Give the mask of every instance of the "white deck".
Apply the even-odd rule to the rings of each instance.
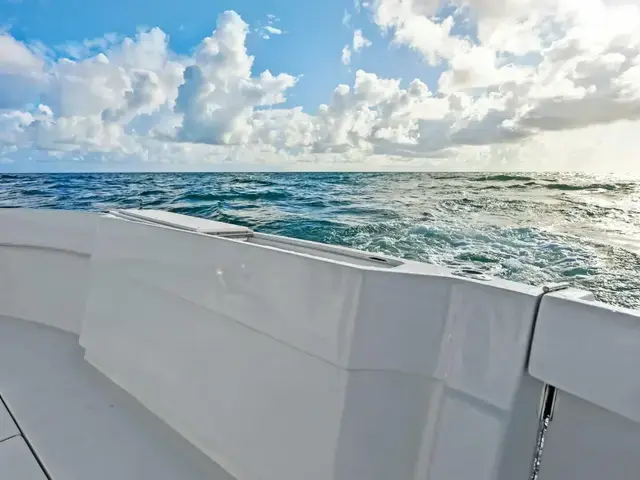
[[[0,393],[49,474],[54,480],[173,480],[180,479],[233,480],[228,474],[125,392],[84,361],[84,351],[78,344],[78,336],[49,327],[0,316]],[[0,409],[0,436],[14,437],[0,443],[0,478],[8,480],[45,480],[44,475],[21,438],[9,418],[3,416]]]

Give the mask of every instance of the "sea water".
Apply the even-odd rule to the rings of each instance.
[[[469,267],[497,277],[538,285],[562,281],[592,291],[599,300],[623,306],[640,308],[640,179],[613,175],[559,174],[357,173],[107,173],[99,174],[0,174],[0,207],[54,208],[98,211],[113,208],[154,208],[248,226],[258,231],[339,245],[452,267]]]

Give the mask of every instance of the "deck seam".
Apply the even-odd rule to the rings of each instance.
[[[48,480],[53,480],[51,476],[43,463],[35,451],[33,446],[25,434],[12,411],[11,410],[1,394],[0,395],[0,403],[3,405],[19,431],[19,433],[9,438],[14,438],[17,436],[21,436],[44,475]]]

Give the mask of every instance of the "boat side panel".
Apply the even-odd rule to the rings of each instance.
[[[98,215],[79,212],[0,209],[0,314],[36,322],[62,329],[76,334],[80,333],[89,279],[89,259],[95,237]]]
[[[153,288],[167,296],[179,297],[205,309],[211,317],[229,319],[286,344],[335,364],[341,364],[348,355],[352,325],[358,300],[362,275],[360,270],[339,264],[248,244],[242,241],[212,237],[109,218],[100,218],[100,231],[91,267],[97,276],[107,271],[117,283],[119,278],[131,279],[134,284]],[[93,287],[88,301],[99,301],[101,290]]]
[[[443,274],[433,275],[370,269],[259,246],[102,217],[92,265],[92,280],[81,341],[87,352],[87,359],[231,472],[246,479],[294,479],[384,480],[394,472],[403,477],[448,479],[448,460],[482,455],[481,471],[472,470],[478,478],[494,478],[500,470],[507,441],[516,443],[529,461],[532,438],[511,438],[511,424],[527,402],[518,402],[538,292],[534,288],[470,280]],[[474,425],[484,438],[476,453],[468,451],[468,425]]]
[[[637,372],[640,361],[640,312],[614,307],[600,303],[574,299],[565,294],[559,292],[544,297],[541,305],[532,347],[529,369],[533,376],[560,389],[625,417],[636,423],[640,422],[640,377]]]
[[[92,253],[99,214],[86,212],[55,210],[16,209],[0,209],[0,245],[13,245],[37,247],[48,249],[63,250],[88,256]]]
[[[611,479],[620,480],[637,480],[640,475],[640,425],[626,418],[573,395],[560,391],[557,398],[554,417],[547,432],[540,469],[539,480],[563,480],[570,479],[593,480]]]
[[[88,305],[82,338],[87,360],[227,470],[239,478],[268,480],[272,478],[322,480],[330,478],[344,395],[345,373],[336,366],[285,344],[179,296],[132,278],[101,270],[95,274],[92,287],[95,291]]]
[[[523,376],[538,299],[535,289],[519,291],[498,288],[494,285],[456,279],[452,284],[447,303],[446,317],[434,374],[437,387],[430,397],[427,412],[425,416],[421,451],[414,479],[445,480],[460,478],[491,480],[505,477],[509,473],[526,476],[535,443],[536,411],[540,390]]]
[[[569,478],[580,478],[586,480],[615,479],[626,480],[637,479],[640,469],[640,377],[637,372],[640,361],[640,315],[636,312],[578,298],[568,291],[545,296],[542,302],[534,336],[529,369],[532,375],[558,389],[555,411],[546,436],[539,480],[561,480]]]
[[[437,367],[448,310],[452,286],[457,282],[453,277],[420,275],[397,272],[369,270],[364,272],[362,287],[355,322],[352,347],[348,364],[350,369],[363,369],[390,370],[417,374],[427,378],[433,377]]]

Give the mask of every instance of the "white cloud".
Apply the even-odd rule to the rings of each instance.
[[[43,60],[33,53],[34,52],[22,43],[17,41],[10,35],[3,32],[0,36],[0,68],[5,73],[23,73],[35,70],[41,70],[43,66]]]
[[[341,55],[341,60],[342,64],[347,65],[349,65],[351,61],[351,51],[349,45],[345,45],[342,50]]]
[[[352,59],[353,53],[359,53],[362,49],[371,45],[371,43],[368,39],[364,37],[361,30],[355,30],[354,32],[353,39],[351,45],[345,45],[342,50],[341,55],[341,61],[343,65],[350,65]]]
[[[0,109],[7,108],[18,108],[24,104],[35,100],[45,81],[43,73],[45,66],[44,58],[32,49],[14,39],[10,34],[0,33]]]
[[[274,23],[279,22],[279,18],[272,14],[267,14],[267,20],[268,24],[264,26],[257,28],[256,31],[260,33],[261,37],[264,39],[270,39],[274,35],[281,35],[285,33],[282,29],[278,28],[273,25]]]
[[[432,64],[440,59],[447,62],[448,68],[439,79],[440,92],[447,94],[466,90],[475,92],[472,105],[461,114],[454,126],[464,126],[452,136],[459,143],[484,144],[521,139],[546,130],[559,130],[640,118],[640,7],[632,4],[611,6],[596,0],[468,0],[457,3],[477,18],[479,43],[475,44],[466,38],[453,34],[454,17],[450,16],[443,21],[437,21],[439,2],[428,0],[378,0],[372,6],[376,23],[383,29],[391,31],[395,42],[405,44],[418,51]],[[518,58],[533,52],[538,56],[537,62]],[[479,88],[486,90],[478,95]]]
[[[446,100],[434,98],[426,85],[418,80],[414,80],[407,89],[401,89],[399,80],[389,79],[381,79],[374,74],[358,70],[353,87],[342,85],[336,87],[330,105],[321,105],[316,120],[316,138],[312,149],[317,152],[343,152],[355,149],[367,152],[376,152],[382,150],[386,153],[391,153],[386,149],[390,145],[398,147],[398,151],[405,149],[414,149],[420,142],[420,126],[422,121],[437,120],[444,120],[449,105]]]
[[[640,141],[634,133],[640,123],[640,5],[621,1],[583,0],[460,0],[458,12],[441,19],[440,0],[378,0],[362,5],[373,13],[372,18],[394,43],[414,49],[430,64],[441,63],[443,70],[434,93],[420,79],[405,82],[357,69],[350,84],[337,86],[328,102],[312,114],[299,107],[282,107],[298,79],[288,73],[254,72],[254,59],[246,49],[248,26],[235,12],[222,13],[212,35],[202,40],[192,55],[182,57],[170,51],[166,34],[157,27],[127,39],[112,35],[65,47],[69,59],[52,60],[46,47],[21,43],[8,34],[0,34],[0,154],[5,161],[18,161],[27,150],[57,158],[122,160],[131,159],[163,165],[233,165],[235,161],[270,168],[396,168],[506,169],[628,167],[640,168],[636,159]],[[372,44],[356,29],[352,41],[342,49],[342,63],[350,66],[353,55]],[[478,41],[472,41],[463,27],[468,18],[477,23]],[[283,31],[270,23],[260,31],[273,36]],[[604,163],[604,144],[610,150]]]
[[[284,102],[284,92],[295,84],[296,80],[293,76],[286,74],[273,75],[267,70],[258,77],[251,77],[253,58],[247,54],[245,44],[248,27],[236,12],[225,12],[219,19],[215,33],[203,41],[196,52],[196,64],[187,67],[184,73],[184,83],[180,86],[175,111],[184,115],[181,127],[178,132],[178,138],[189,141],[218,144],[245,144],[251,136],[252,127],[250,121],[256,107],[270,106]]]
[[[93,39],[86,39],[81,42],[71,42],[57,48],[60,50],[72,59],[78,60],[104,51],[121,41],[122,37],[115,33],[108,33],[103,36]]]
[[[439,56],[447,56],[454,46],[455,40],[450,34],[453,24],[453,17],[448,17],[443,21],[439,22],[434,17],[439,7],[439,0],[375,0],[372,5],[374,22],[385,32],[392,31],[393,41],[399,44],[407,45],[425,55],[431,64],[435,64]]]
[[[345,10],[343,14],[342,20],[342,24],[346,27],[348,28],[350,25],[351,17],[352,17],[350,13],[346,10]]]
[[[371,41],[364,37],[361,30],[354,30],[354,34],[352,44],[354,52],[358,52],[364,48],[371,46]]]
[[[272,35],[280,35],[284,32],[282,30],[277,28],[270,25],[268,25],[263,28]]]

